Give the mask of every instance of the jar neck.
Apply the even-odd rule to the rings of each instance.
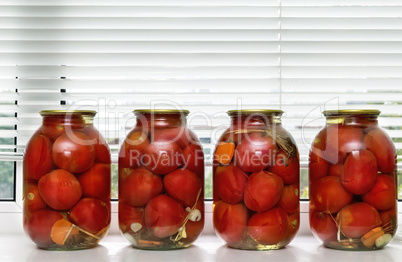
[[[326,119],[326,124],[328,125],[335,124],[356,125],[366,125],[364,126],[378,125],[378,115],[367,114],[363,114],[361,115],[357,114],[355,115],[337,115],[327,116]]]
[[[61,113],[59,114],[55,114],[43,115],[42,117],[42,121],[43,125],[93,125],[94,116],[77,113],[70,114],[68,113]]]
[[[144,114],[140,113],[136,113],[136,126],[139,127],[145,127],[149,128],[156,127],[179,127],[183,126],[183,127],[187,125],[187,122],[185,114],[175,113],[170,114],[148,113]]]
[[[261,127],[281,124],[281,116],[277,115],[252,114],[242,114],[238,115],[232,115],[231,118],[231,126],[240,127],[252,127],[261,126]]]

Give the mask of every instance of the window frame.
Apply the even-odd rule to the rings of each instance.
[[[284,90],[283,94],[286,95],[286,89],[285,87],[287,82],[292,81],[299,80],[299,82],[308,81],[310,79],[305,79],[297,74],[293,75],[295,69],[298,67],[310,69],[313,68],[317,68],[317,61],[311,64],[302,64],[296,63],[291,59],[293,54],[295,51],[294,46],[294,42],[299,41],[303,43],[319,43],[319,41],[323,41],[325,43],[329,42],[333,36],[329,36],[328,39],[321,39],[307,38],[305,39],[296,37],[294,38],[289,38],[289,32],[297,30],[294,23],[287,24],[283,22],[294,20],[294,21],[298,22],[296,18],[300,18],[304,19],[304,17],[299,17],[295,16],[292,12],[297,9],[299,3],[295,4],[298,1],[279,1],[280,5],[278,7],[279,12],[277,16],[272,16],[269,20],[277,19],[282,23],[278,23],[278,28],[272,28],[269,30],[277,31],[279,32],[278,39],[283,40],[283,44],[278,52],[272,54],[279,57],[278,66],[275,61],[275,63],[264,61],[264,64],[268,63],[269,68],[274,67],[278,67],[280,70],[280,79],[273,78],[273,82],[279,82],[277,83]],[[19,160],[14,162],[15,169],[14,200],[8,200],[0,201],[0,220],[4,216],[8,217],[10,216],[16,215],[16,217],[21,216],[22,210],[22,162],[23,161]],[[308,201],[302,199],[301,204],[301,212],[303,217],[308,216]],[[206,213],[208,216],[212,215],[212,201],[206,201]],[[331,8],[331,2],[327,3],[317,3],[316,6],[321,6],[322,9]],[[113,216],[117,216],[117,201],[112,202],[112,210]],[[11,1],[5,1],[4,5],[21,5],[22,7],[22,2],[18,1],[15,3]],[[208,232],[212,227],[212,220],[207,218],[206,223],[207,221],[206,232]],[[308,50],[303,54],[306,56],[312,55],[315,58],[317,58],[317,53]],[[284,106],[282,107],[288,108],[293,105],[286,105],[286,103],[282,104],[282,96],[280,99],[279,107]],[[337,12],[335,15],[327,17],[330,21],[334,20],[335,21],[339,14]],[[325,49],[323,53],[330,57],[338,54],[334,54],[329,51]],[[308,223],[303,223],[302,226],[303,228],[298,232],[304,232],[305,229],[308,228]],[[119,232],[117,231],[113,229],[117,225],[116,221],[113,221],[111,233]],[[402,213],[402,203],[400,199],[398,203],[399,209],[399,213]],[[302,4],[301,8],[307,7],[307,10],[314,11],[313,8],[309,8],[309,4],[304,4],[308,6],[303,6],[303,2],[301,2]],[[341,24],[339,28],[336,28],[336,30],[344,30],[345,25]],[[347,17],[341,21],[350,21],[354,19],[354,18]],[[3,230],[8,230],[5,226],[0,227],[0,233]],[[397,164],[400,171],[402,167],[402,162]],[[66,89],[60,89],[60,92],[64,95]],[[275,39],[267,40],[267,42],[276,42],[275,37]],[[308,23],[306,24],[302,24],[302,29],[304,25],[308,27],[311,25]],[[27,65],[22,65],[19,69],[23,72],[23,67]],[[64,79],[64,75],[56,75],[62,79]],[[14,221],[10,220],[10,224],[11,223],[17,224],[15,219]],[[22,160],[22,155],[18,155],[17,158]],[[240,93],[236,96],[240,97],[245,93]],[[64,5],[68,6],[70,4],[65,1]],[[374,16],[372,17],[375,19],[381,18],[381,16],[378,17]],[[307,30],[318,30],[314,27]],[[303,163],[303,168],[306,168],[306,162]],[[41,3],[37,3],[33,5],[36,5],[40,7]],[[354,59],[351,59],[351,63],[356,60],[355,56]],[[292,85],[294,90],[298,85]],[[361,94],[356,92],[355,96],[359,96]],[[65,103],[65,100],[61,100],[60,103]],[[137,0],[133,5],[139,4]],[[22,223],[17,226],[22,228]],[[214,1],[209,1],[208,1],[210,5]],[[290,63],[286,63],[286,60],[290,60]],[[279,94],[280,97],[282,94],[282,89]],[[354,64],[347,64],[349,67]],[[384,6],[391,5],[385,3]],[[154,66],[158,68],[162,65]],[[57,73],[60,68],[56,68]],[[385,77],[379,80],[383,80],[387,78]],[[316,16],[312,15],[313,16],[309,18],[314,18]],[[346,41],[340,41],[344,44]],[[335,69],[338,67],[332,65]],[[348,79],[348,76],[345,76],[345,79]],[[358,62],[358,66],[362,66]],[[18,93],[18,89],[16,89],[16,93]],[[304,148],[305,152],[308,148]],[[324,67],[329,65],[324,64]],[[375,5],[372,9],[375,9]],[[322,13],[317,15],[323,15]],[[351,40],[352,42],[357,40]],[[344,51],[345,53],[350,51]],[[354,55],[358,55],[358,52]],[[396,66],[399,66],[398,62]],[[71,65],[67,65],[67,68]],[[20,78],[24,80],[24,77]],[[331,81],[334,79],[328,79]],[[270,7],[269,3],[267,6]],[[371,41],[369,40],[363,40],[366,41]],[[358,6],[360,4],[355,4]],[[278,95],[276,92],[275,95]],[[62,72],[64,70],[60,70]],[[303,84],[299,85],[303,86]],[[356,28],[353,29],[357,30]]]

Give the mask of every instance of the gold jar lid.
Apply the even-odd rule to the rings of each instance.
[[[184,114],[186,117],[190,112],[187,110],[169,109],[168,109],[138,109],[133,111],[135,115],[136,114]]]
[[[54,115],[75,114],[87,115],[91,116],[95,116],[97,112],[93,110],[42,110],[38,113],[42,116]]]
[[[241,115],[245,114],[250,115],[250,114],[269,115],[273,115],[280,116],[284,113],[282,110],[272,109],[244,109],[242,110],[231,110],[227,111],[227,114],[230,116]]]
[[[356,115],[378,115],[382,112],[380,110],[372,109],[349,109],[345,110],[329,110],[323,111],[324,116],[337,116]]]

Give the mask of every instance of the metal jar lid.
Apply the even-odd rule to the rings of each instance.
[[[76,114],[86,115],[91,116],[95,116],[97,112],[93,110],[42,110],[39,112],[41,116],[57,115]]]
[[[351,109],[347,110],[329,110],[323,111],[324,116],[337,116],[356,115],[378,115],[382,112],[381,111],[374,109]]]
[[[264,115],[271,115],[280,116],[284,113],[282,110],[272,109],[244,109],[242,110],[231,110],[227,111],[227,114],[230,116],[241,115],[245,114],[249,115],[251,114]]]
[[[186,117],[190,112],[187,110],[167,109],[166,109],[138,109],[133,111],[135,115],[136,114],[184,114]]]

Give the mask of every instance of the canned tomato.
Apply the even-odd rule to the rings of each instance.
[[[111,179],[110,166],[111,162],[110,151],[105,139],[101,135],[93,126],[93,119],[96,113],[95,111],[69,111],[48,110],[39,112],[43,119],[42,124],[29,141],[26,147],[23,163],[23,223],[25,232],[39,248],[58,250],[70,250],[94,247],[107,233],[110,222],[110,197]]]
[[[379,125],[377,120],[380,110],[334,110],[322,112],[326,117],[326,126],[317,134],[311,148],[309,157],[310,227],[316,238],[328,247],[337,249],[370,250],[382,248],[391,240],[397,230],[397,184],[396,161],[396,149],[391,139]]]
[[[293,138],[283,127],[281,123],[282,110],[233,110],[227,112],[231,119],[230,127],[221,136],[215,148],[213,166],[213,220],[215,231],[219,237],[225,241],[228,246],[241,249],[265,250],[282,248],[292,240],[298,231],[300,218],[299,199],[299,157],[297,148]]]
[[[188,247],[195,241],[202,231],[204,224],[204,156],[200,142],[194,133],[187,128],[186,117],[190,113],[186,110],[135,110],[136,122],[135,128],[129,132],[120,149],[119,156],[119,227],[124,237],[131,242],[134,247],[145,249],[172,249]]]

